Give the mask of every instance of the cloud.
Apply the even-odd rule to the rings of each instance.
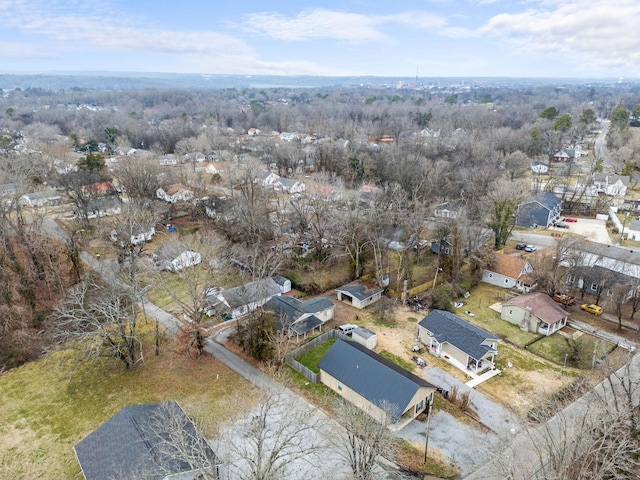
[[[47,8],[40,0],[22,0],[0,5],[0,14],[3,19],[3,27],[15,29],[25,34],[43,36],[52,42],[73,43],[80,49],[135,50],[153,53],[207,54],[213,55],[232,52],[238,55],[246,54],[251,50],[247,44],[233,36],[207,31],[193,31],[187,32],[166,30],[139,25],[132,20],[121,20],[120,12],[105,13],[109,6],[102,2],[62,2],[52,1]]]
[[[265,35],[273,39],[289,41],[305,41],[323,39],[330,39],[357,43],[387,41],[390,37],[384,31],[384,26],[400,26],[406,28],[444,32],[449,28],[445,19],[439,15],[420,11],[404,12],[388,15],[368,15],[357,13],[340,12],[323,9],[305,10],[294,17],[290,17],[277,13],[256,13],[248,16],[243,28],[248,31]]]
[[[498,37],[506,37],[521,53],[560,53],[567,54],[586,64],[596,67],[640,67],[640,3],[636,0],[613,0],[609,1],[591,0],[574,0],[568,1],[557,0],[541,2],[537,8],[532,8],[520,13],[495,15],[478,32]]]

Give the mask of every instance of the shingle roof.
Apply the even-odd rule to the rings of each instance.
[[[450,312],[441,310],[432,310],[429,314],[420,321],[419,325],[433,333],[436,340],[441,343],[448,343],[454,346],[473,358],[477,360],[481,359],[486,353],[495,350],[486,345],[481,344],[486,341],[499,341],[495,336],[469,323]]]
[[[500,274],[513,279],[518,279],[523,271],[528,262],[524,259],[500,253],[495,253],[495,265],[492,267],[487,267],[486,270]]]
[[[379,406],[388,405],[395,405],[399,410],[396,416],[400,416],[420,387],[435,388],[432,384],[384,358],[361,345],[351,341],[337,340],[321,360],[318,365],[319,369],[325,372],[372,403]]]
[[[306,333],[323,324],[322,320],[321,320],[314,315],[308,317],[303,320],[296,323],[292,326],[292,330],[296,333],[300,335]]]
[[[371,297],[385,290],[376,286],[369,288],[361,284],[357,283],[358,284],[351,284],[339,287],[335,291],[345,292],[356,298],[361,301]]]
[[[577,239],[569,245],[571,249],[593,254],[603,258],[610,258],[618,261],[640,266],[640,251],[632,250],[626,248],[614,246],[581,239]]]
[[[193,468],[186,462],[167,454],[162,447],[162,440],[157,431],[164,411],[171,412],[172,416],[179,418],[179,422],[188,434],[184,437],[193,443],[194,451],[204,452],[212,466],[215,462],[215,455],[204,439],[198,435],[194,426],[176,402],[168,402],[128,406],[123,408],[73,447],[86,480],[110,480],[116,478],[144,478],[150,480],[161,480],[169,473],[191,472]]]
[[[503,307],[513,305],[531,309],[531,313],[545,323],[550,324],[554,324],[559,322],[567,316],[567,312],[560,307],[557,303],[546,294],[539,292],[520,295],[508,301],[503,303]]]
[[[553,194],[549,192],[543,192],[520,203],[521,206],[531,203],[537,203],[546,208],[550,210],[554,209],[557,205],[561,203],[561,200]]]
[[[353,330],[352,335],[356,334],[363,338],[368,339],[377,335],[375,333],[368,329],[367,328],[358,326],[357,328]]]
[[[271,277],[251,282],[241,286],[222,291],[220,294],[226,301],[231,308],[235,308],[250,304],[252,302],[265,299],[281,293],[280,287]]]

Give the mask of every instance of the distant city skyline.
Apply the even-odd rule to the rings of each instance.
[[[424,0],[385,2],[377,0],[328,0],[316,3],[305,1],[260,2],[252,0],[234,2],[147,0],[128,2],[121,0],[1,0],[0,15],[4,22],[0,31],[0,73],[59,72],[75,71],[196,73],[207,74],[438,77],[455,77],[640,78],[640,3],[636,0]]]

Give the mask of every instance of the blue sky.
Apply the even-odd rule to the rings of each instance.
[[[335,76],[366,75],[414,77],[417,71],[420,77],[453,76],[570,77],[591,78],[613,77],[640,78],[640,0],[631,0],[328,0],[321,2],[282,0],[278,2],[241,0],[0,0],[0,72],[100,71],[229,74],[322,75]]]

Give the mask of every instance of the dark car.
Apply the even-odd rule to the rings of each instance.
[[[566,223],[562,221],[561,221],[553,223],[555,224],[552,225],[557,228],[561,228],[568,229],[569,227],[570,226]]]
[[[526,244],[524,243],[519,243],[514,247],[518,250],[524,250],[526,248]]]

